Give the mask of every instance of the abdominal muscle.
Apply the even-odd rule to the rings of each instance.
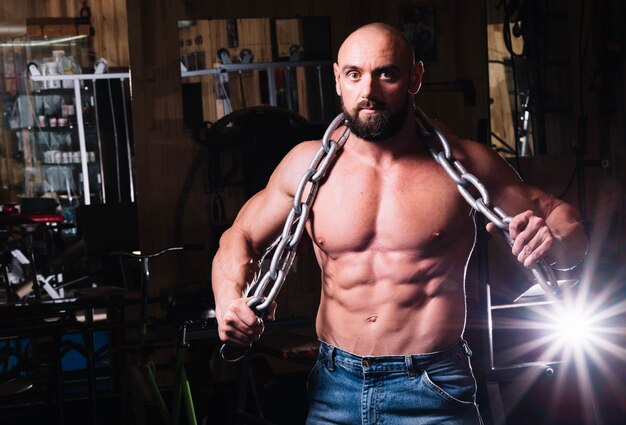
[[[322,293],[316,324],[317,335],[321,340],[344,350],[361,356],[372,355],[376,356],[417,354],[438,351],[453,345],[462,336],[465,322],[465,297],[463,279],[466,255],[416,260],[398,253],[392,254],[370,251],[349,254],[333,260],[318,251],[318,258],[323,264]]]
[[[389,355],[426,353],[444,349],[454,344],[462,336],[465,320],[464,274],[466,263],[474,242],[475,226],[470,207],[458,193],[456,186],[443,169],[423,153],[401,157],[385,168],[367,163],[352,155],[349,148],[344,150],[325,183],[320,188],[307,226],[322,273],[321,300],[316,322],[318,337],[323,341],[358,355]]]

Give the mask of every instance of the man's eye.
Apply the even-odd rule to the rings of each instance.
[[[395,78],[395,74],[391,71],[384,71],[380,73],[382,79],[390,80]]]
[[[352,80],[355,80],[359,78],[359,74],[358,73],[353,71],[354,72],[349,72],[347,75],[348,78]]]

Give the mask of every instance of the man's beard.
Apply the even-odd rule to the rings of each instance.
[[[348,112],[342,100],[342,107],[348,121],[347,125],[351,132],[360,139],[372,142],[382,141],[388,139],[398,133],[405,123],[409,106],[409,96],[407,95],[401,108],[397,112],[393,113],[387,104],[374,100],[368,100],[361,102],[354,108],[353,113]],[[381,108],[378,113],[370,115],[369,119],[363,120],[359,115],[359,110],[370,107],[376,107]]]

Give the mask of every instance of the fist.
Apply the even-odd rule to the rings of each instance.
[[[543,218],[538,216],[533,211],[529,210],[512,217],[508,227],[509,234],[514,241],[512,245],[512,253],[525,267],[530,268],[549,252],[556,240],[553,234]],[[492,223],[488,223],[486,228],[490,233],[495,234],[500,233],[500,229]]]
[[[230,303],[218,319],[218,334],[222,342],[237,346],[248,346],[254,342],[258,341],[264,330],[264,323],[247,304],[250,298],[239,298]],[[276,303],[273,301],[266,311],[265,318],[268,320],[274,320],[276,307]]]

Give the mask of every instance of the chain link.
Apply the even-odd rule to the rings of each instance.
[[[295,193],[293,206],[284,225],[282,232],[266,251],[259,262],[261,266],[268,253],[273,252],[268,271],[257,274],[246,291],[246,295],[251,297],[247,304],[259,317],[263,317],[268,308],[278,295],[295,258],[297,247],[303,234],[310,210],[315,200],[321,181],[326,174],[338,152],[342,149],[350,133],[347,126],[337,141],[331,139],[332,134],[345,123],[343,112],[333,120],[323,136],[322,143],[301,179]],[[441,131],[432,124],[421,110],[416,108],[418,131],[426,143],[433,158],[447,173],[457,186],[460,193],[473,209],[480,212],[500,229],[507,241],[512,245],[513,241],[508,231],[508,225],[512,219],[503,210],[491,204],[489,193],[479,179],[467,171],[460,162],[455,159],[449,144]],[[558,287],[554,272],[543,258],[531,269],[538,282],[547,293],[552,294]],[[229,347],[224,343],[220,349],[220,356],[226,361],[235,362],[243,358],[250,346],[243,348],[234,355],[229,352]],[[439,142],[442,150],[437,151],[432,143],[435,136]],[[470,186],[475,188],[480,196],[475,198],[469,191]],[[266,295],[266,290],[271,284],[269,291]],[[307,188],[306,199],[304,195]]]
[[[509,233],[508,226],[512,218],[501,209],[496,206],[492,205],[489,193],[477,177],[467,171],[459,161],[455,159],[449,144],[439,129],[434,126],[419,108],[415,108],[416,114],[418,131],[426,143],[432,157],[446,172],[457,185],[459,192],[472,208],[481,213],[491,222],[499,228],[508,243],[512,246],[514,242]],[[554,271],[542,257],[531,270],[535,278],[540,285],[549,295],[559,288]],[[474,197],[469,191],[470,186],[476,189],[480,196]],[[437,150],[434,145],[433,139],[437,140],[441,146],[441,150]]]
[[[345,144],[350,132],[347,126],[338,140],[332,140],[331,136],[336,129],[345,124],[343,112],[333,120],[324,134],[321,146],[315,155],[301,179],[295,193],[293,206],[284,225],[281,235],[275,240],[266,253],[273,252],[269,268],[266,272],[258,274],[248,289],[247,295],[253,297],[247,304],[254,309],[257,315],[262,316],[277,296],[282,286],[295,257],[297,247],[303,234],[310,210],[315,200],[321,181],[326,174],[335,157]],[[270,288],[268,294],[264,295],[268,287]],[[260,262],[262,263],[265,257],[264,255]]]
[[[344,114],[339,114],[331,123],[323,136],[322,143],[300,181],[295,193],[293,206],[285,223],[281,234],[266,253],[273,252],[269,268],[266,272],[258,274],[246,292],[252,298],[248,304],[260,317],[276,298],[293,263],[298,245],[303,234],[310,210],[315,200],[320,183],[337,154],[343,147],[350,133],[347,127],[337,141],[331,139],[333,132],[345,124]],[[454,156],[447,140],[440,130],[432,124],[420,109],[416,108],[418,131],[426,142],[432,157],[446,172],[455,183],[461,195],[473,209],[481,213],[500,230],[510,246],[514,242],[507,229],[511,219],[503,210],[492,204],[489,192],[476,176],[468,172]],[[545,291],[552,294],[559,287],[554,272],[544,259],[540,260],[531,270],[535,278]],[[441,150],[437,150],[433,142],[435,138],[438,142]],[[469,190],[475,188],[479,196],[475,197]],[[265,295],[268,286],[270,291]]]

